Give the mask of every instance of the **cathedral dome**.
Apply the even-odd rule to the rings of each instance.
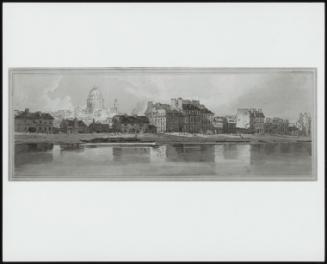
[[[100,91],[97,87],[93,87],[89,93],[87,100],[87,111],[90,113],[92,113],[97,110],[101,110],[104,109],[104,100],[103,96]]]

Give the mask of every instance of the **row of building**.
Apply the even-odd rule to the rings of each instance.
[[[240,133],[263,134],[287,135],[304,136],[311,136],[311,116],[307,113],[300,113],[298,121],[294,123],[289,122],[289,120],[276,117],[271,118],[264,115],[261,109],[238,109],[237,114],[230,116],[218,116],[214,117],[213,122],[214,133],[218,134],[221,133]]]
[[[102,122],[94,119],[89,124],[83,120],[78,118],[63,118],[60,122],[55,125],[55,119],[51,114],[39,112],[32,113],[27,109],[24,111],[16,113],[15,118],[15,130],[18,132],[43,133],[98,133],[102,132],[141,133],[161,133],[174,132],[210,134],[231,133],[272,134],[297,135],[311,136],[311,118],[309,114],[305,113],[300,115],[297,123],[289,123],[287,119],[265,117],[262,109],[246,108],[238,109],[236,115],[221,116],[217,116],[197,100],[187,100],[180,98],[172,98],[170,104],[148,102],[144,115],[127,115],[118,114],[110,118],[110,122]]]
[[[145,114],[149,119],[150,123],[156,126],[158,132],[177,132],[200,133],[204,134],[213,133],[254,133],[261,134],[265,133],[265,116],[262,109],[256,109],[250,108],[238,109],[236,115],[222,116],[214,116],[214,113],[207,108],[197,100],[187,100],[180,98],[172,98],[170,104],[166,104],[149,102]]]
[[[91,124],[87,125],[84,121],[76,118],[72,118],[62,119],[59,126],[54,126],[54,117],[47,113],[36,112],[32,113],[26,108],[25,111],[17,113],[15,117],[15,132],[36,133],[69,133],[107,133],[111,132],[132,133],[156,133],[156,127],[150,123],[146,116],[141,116],[117,115],[112,118],[112,125],[93,120]]]
[[[157,132],[161,133],[168,132],[177,132],[200,133],[208,133],[212,131],[212,124],[214,116],[214,113],[212,112],[197,100],[185,100],[181,98],[171,99],[171,103],[167,104],[148,102],[147,108],[145,112],[145,116],[149,119],[149,122],[157,128]]]
[[[147,132],[157,133],[176,132],[209,134],[230,133],[284,134],[299,135],[310,135],[311,131],[311,116],[305,113],[300,115],[299,120],[293,125],[286,120],[279,118],[270,118],[266,117],[261,109],[247,108],[238,109],[236,115],[221,116],[217,116],[198,100],[189,100],[181,98],[172,98],[169,104],[148,102],[145,110],[144,115],[125,115],[119,114],[117,98],[114,101],[113,107],[110,108],[105,106],[103,95],[98,87],[94,87],[90,90],[86,100],[86,105],[77,107],[74,111],[70,110],[60,110],[49,113],[44,113],[40,112],[32,113],[27,110],[15,113],[15,130],[19,132],[42,133],[54,133],[58,132],[71,133],[112,132],[134,133]]]

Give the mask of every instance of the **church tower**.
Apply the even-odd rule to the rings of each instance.
[[[104,108],[104,99],[100,91],[97,87],[93,87],[89,93],[87,100],[87,111],[88,113],[92,113],[98,110],[103,110]]]
[[[115,98],[113,106],[111,110],[112,114],[118,114],[118,100],[116,99]]]

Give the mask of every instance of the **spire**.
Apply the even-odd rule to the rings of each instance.
[[[116,97],[114,100],[114,104],[112,110],[113,113],[118,113],[118,101]]]

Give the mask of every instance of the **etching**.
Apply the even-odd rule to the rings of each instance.
[[[9,70],[10,78],[10,170],[9,180],[198,180],[316,180],[316,69],[308,68],[65,68],[14,68]]]

